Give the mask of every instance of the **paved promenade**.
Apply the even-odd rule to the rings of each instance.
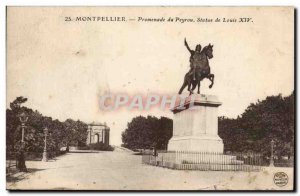
[[[283,171],[287,173],[289,177],[289,182],[293,182],[293,172],[292,168],[268,168],[261,172],[244,172],[192,171],[181,171],[145,165],[141,164],[141,156],[119,150],[112,152],[101,152],[97,153],[93,152],[87,153],[69,153],[49,162],[33,161],[28,161],[27,166],[31,172],[27,173],[19,173],[14,175],[16,182],[7,182],[7,189],[59,189],[98,190],[177,190],[181,190],[185,189],[196,190],[215,190],[238,189],[245,189],[249,188],[256,189],[280,189],[273,182],[273,176],[276,171]],[[285,189],[291,188],[293,184],[288,184]]]

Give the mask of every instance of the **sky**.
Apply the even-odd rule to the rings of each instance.
[[[27,7],[9,7],[7,17],[7,106],[18,96],[23,96],[28,98],[26,106],[39,111],[43,114],[62,121],[71,118],[75,120],[79,119],[87,123],[94,122],[106,122],[111,129],[110,143],[116,145],[121,144],[121,134],[126,128],[128,122],[135,116],[142,115],[166,116],[172,119],[172,113],[168,110],[163,110],[156,108],[149,111],[134,111],[123,109],[117,111],[107,112],[100,110],[98,102],[100,96],[108,92],[112,94],[123,93],[130,95],[140,94],[146,96],[152,93],[165,94],[176,94],[182,84],[184,75],[189,69],[189,53],[184,45],[184,38],[186,38],[191,48],[195,48],[196,44],[206,45],[210,43],[214,45],[214,58],[210,60],[211,71],[215,76],[215,83],[212,89],[207,88],[210,84],[208,80],[201,81],[201,94],[217,95],[222,104],[219,108],[219,115],[234,118],[243,113],[249,104],[263,99],[267,96],[281,94],[285,96],[290,95],[294,88],[294,60],[293,9],[287,8],[214,8],[210,7],[202,8],[191,7],[179,8],[154,7],[144,8],[135,8],[67,7],[63,8],[55,7],[33,8]],[[125,22],[65,22],[67,16],[73,18],[79,16],[123,16],[127,18],[159,18],[164,17],[229,19],[243,17],[251,17],[253,22],[247,23],[162,23],[129,21]]]

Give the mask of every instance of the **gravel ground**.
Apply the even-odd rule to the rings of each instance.
[[[204,171],[180,171],[146,165],[141,164],[141,156],[131,154],[127,152],[117,151],[113,152],[101,152],[97,153],[93,152],[87,153],[69,153],[49,162],[33,161],[26,162],[29,169],[29,173],[18,173],[11,177],[7,182],[7,189],[31,189],[42,190],[46,189],[55,190],[116,190],[281,190],[291,190],[293,186],[293,168],[265,168],[260,172],[238,172]],[[276,172],[285,172],[288,176],[288,184],[282,187],[275,185],[273,181],[273,177]]]

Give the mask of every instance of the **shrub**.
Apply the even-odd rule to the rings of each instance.
[[[78,148],[81,150],[91,150],[106,151],[112,151],[115,149],[112,146],[104,144],[101,142],[99,143],[89,144],[89,145],[82,147]]]

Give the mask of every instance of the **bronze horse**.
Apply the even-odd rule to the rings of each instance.
[[[200,94],[200,82],[205,78],[209,79],[212,82],[209,86],[211,89],[214,83],[214,74],[210,73],[209,59],[213,58],[213,45],[210,44],[204,47],[201,52],[199,52],[191,51],[188,46],[186,42],[185,43],[188,49],[191,53],[192,54],[191,59],[191,65],[194,69],[194,73],[192,75],[190,72],[186,73],[184,78],[184,82],[179,91],[179,94],[181,94],[185,87],[188,86],[188,91],[190,92],[190,96],[193,92],[193,91],[196,87],[198,84],[198,89],[197,93]]]

